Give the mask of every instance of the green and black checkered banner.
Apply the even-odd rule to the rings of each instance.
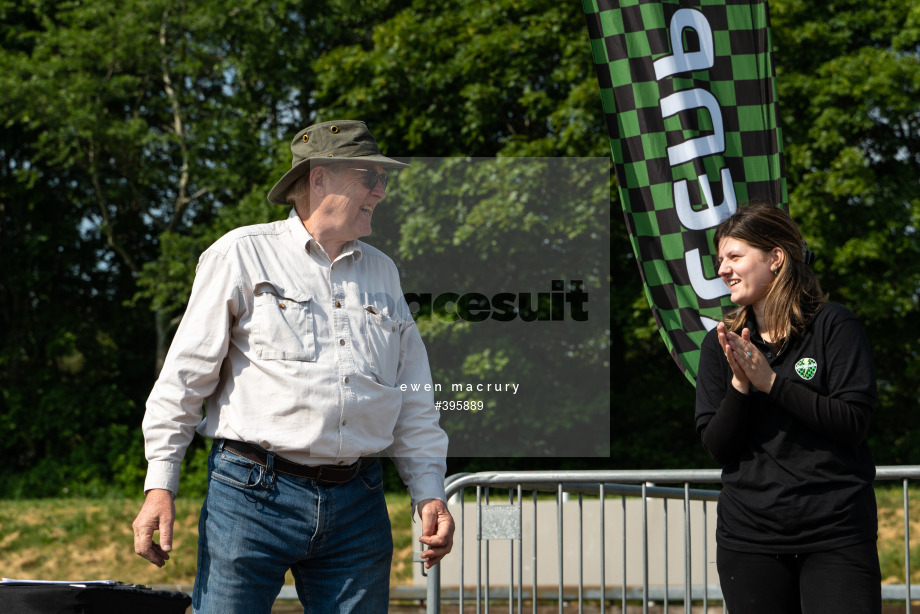
[[[718,276],[711,241],[716,226],[746,201],[766,199],[784,208],[787,202],[767,1],[726,0],[583,0],[624,215],[651,308],[667,348],[688,379],[695,384],[701,341],[721,318],[723,306],[730,305],[727,288]]]

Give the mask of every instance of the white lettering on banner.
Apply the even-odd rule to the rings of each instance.
[[[706,300],[718,298],[728,293],[726,285],[719,276],[711,280],[706,278],[703,269],[699,249],[694,249],[685,253],[685,262],[686,262],[691,285],[695,293],[701,298]]]
[[[701,315],[700,318],[701,321],[707,331],[710,331],[718,325],[719,321]]]
[[[683,179],[674,182],[673,191],[676,211],[679,219],[684,226],[691,230],[704,230],[714,227],[734,213],[738,209],[734,189],[724,193],[724,199],[722,203],[699,211],[692,209],[687,184],[687,180]],[[706,201],[713,202],[712,192],[708,177],[704,174],[697,177]],[[721,171],[721,181],[723,186],[732,185],[730,169],[724,167]]]
[[[681,9],[674,13],[670,25],[670,36],[673,55],[660,58],[653,63],[656,77],[658,81],[675,74],[711,68],[714,63],[714,49],[711,29],[704,15],[699,11],[692,9]],[[688,53],[684,51],[682,42],[682,31],[687,27],[697,32],[700,43],[700,51]]]
[[[712,30],[704,14],[698,10],[686,8],[675,12],[669,25],[670,43],[674,54],[656,60],[653,64],[657,81],[682,73],[713,68],[715,57]],[[720,105],[713,94],[700,88],[674,92],[660,101],[662,116],[666,118],[681,112],[705,107],[711,116],[714,134],[695,138],[667,148],[669,162],[672,167],[706,156],[721,153],[725,150],[725,137]],[[720,175],[724,195],[722,204],[714,204],[711,185],[705,173],[697,177],[702,192],[705,207],[699,211],[694,210],[690,202],[688,183],[686,179],[675,181],[672,188],[676,211],[681,224],[689,230],[703,231],[716,226],[737,210],[737,201],[729,169],[721,168]],[[706,279],[698,248],[685,252],[685,262],[693,291],[703,300],[715,299],[730,294],[728,288],[720,278]],[[683,31],[689,28],[695,32],[699,41],[699,51],[685,52],[683,42]],[[701,322],[709,331],[715,325],[714,321],[701,317]]]
[[[709,111],[713,124],[713,134],[703,137],[698,137],[667,148],[669,162],[672,167],[705,156],[723,152],[725,148],[724,129],[719,104],[716,98],[709,92],[699,88],[694,89],[676,92],[662,99],[660,103],[663,117],[669,117],[683,111],[704,107]]]

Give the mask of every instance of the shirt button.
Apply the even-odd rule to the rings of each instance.
[[[343,420],[342,425],[343,426],[347,425],[347,420]]]
[[[340,301],[335,301],[334,305],[336,308],[340,308],[341,306],[341,305]]]
[[[349,378],[347,377],[344,378],[344,383],[349,383]]]
[[[345,345],[345,341],[344,339],[340,339],[339,343],[344,346]]]
[[[282,309],[284,309],[286,308],[286,304],[282,302],[283,303],[279,303],[279,307]]]
[[[395,332],[396,331],[396,327],[392,327],[391,330],[391,332]]]
[[[773,355],[772,352],[767,352],[766,355],[767,358],[772,358]]]

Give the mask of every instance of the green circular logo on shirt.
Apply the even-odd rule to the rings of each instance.
[[[805,380],[809,380],[813,378],[817,371],[817,362],[812,358],[801,358],[795,365],[795,370],[798,375]]]

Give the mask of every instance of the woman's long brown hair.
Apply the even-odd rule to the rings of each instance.
[[[785,253],[785,259],[764,299],[764,318],[765,332],[771,334],[771,342],[781,344],[804,332],[810,318],[818,306],[826,300],[817,278],[806,260],[806,246],[796,224],[786,212],[770,203],[757,202],[741,207],[730,217],[719,224],[712,240],[717,253],[722,239],[735,238],[767,253],[778,247]],[[753,306],[740,306],[723,317],[729,330],[739,333],[748,319],[753,319]]]

